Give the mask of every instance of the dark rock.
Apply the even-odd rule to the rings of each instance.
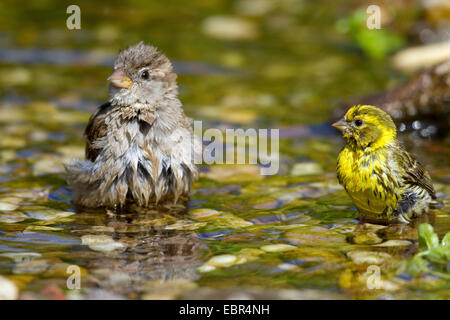
[[[449,126],[450,102],[450,59],[429,68],[425,69],[417,74],[407,83],[392,90],[359,98],[351,99],[343,103],[336,108],[331,116],[333,121],[340,119],[351,106],[359,104],[367,104],[376,106],[381,108],[390,114],[396,123],[400,132],[416,131],[423,137],[445,137],[448,133]]]

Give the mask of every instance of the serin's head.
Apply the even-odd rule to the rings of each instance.
[[[375,148],[382,147],[396,139],[396,127],[391,117],[384,111],[374,106],[366,105],[357,105],[350,108],[342,119],[332,125],[340,131],[345,139],[359,148],[364,148],[368,147]]]
[[[120,52],[114,64],[114,71],[108,79],[110,82],[110,97],[120,104],[127,105],[131,105],[135,103],[147,104],[153,102],[159,98],[165,93],[170,90],[176,90],[176,76],[173,72],[171,63],[166,56],[161,53],[154,47],[141,42],[138,44],[130,47]]]

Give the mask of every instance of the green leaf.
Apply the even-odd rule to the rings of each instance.
[[[419,226],[419,247],[421,250],[425,250],[433,248],[439,246],[439,239],[437,235],[434,231],[432,226],[430,224],[424,223]]]
[[[439,246],[429,250],[426,254],[426,258],[433,262],[445,264],[446,263],[450,260],[450,247]]]
[[[446,233],[446,234],[442,240],[442,246],[447,247],[449,247],[449,251],[450,249],[450,232]]]
[[[370,30],[367,26],[367,13],[363,10],[357,10],[346,18],[339,20],[336,25],[338,31],[345,34],[348,34],[353,41],[363,50],[365,54],[371,58],[380,60],[385,58],[390,53],[404,46],[406,42],[403,37],[387,29],[376,29]]]
[[[428,271],[428,262],[421,257],[416,255],[408,264],[406,270],[409,273],[414,276],[415,276]]]

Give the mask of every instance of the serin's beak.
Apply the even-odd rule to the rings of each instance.
[[[344,118],[343,118],[338,121],[332,124],[333,127],[337,129],[342,133],[344,132],[347,127],[347,123]]]
[[[132,82],[131,80],[122,69],[117,69],[106,79],[109,81],[116,87],[119,88],[128,88],[131,86]]]

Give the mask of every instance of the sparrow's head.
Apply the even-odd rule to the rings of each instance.
[[[368,105],[358,105],[349,109],[344,117],[340,120],[332,125],[334,127],[340,131],[345,139],[359,148],[363,149],[367,147],[370,147],[374,149],[384,146],[396,139],[396,127],[391,117],[384,111],[376,107]]]
[[[110,82],[110,97],[121,105],[131,105],[136,103],[145,104],[154,103],[163,97],[166,93],[176,91],[176,76],[173,72],[172,65],[166,56],[160,53],[155,47],[141,43],[121,51],[114,64],[114,71],[108,79]]]

